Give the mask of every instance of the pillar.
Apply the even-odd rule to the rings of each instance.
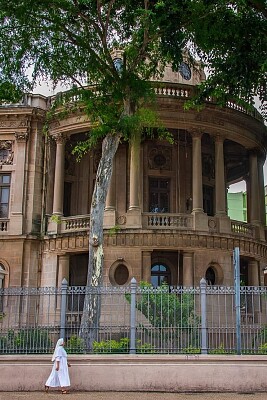
[[[54,185],[53,208],[53,215],[57,215],[62,216],[63,214],[63,207],[64,185],[64,175],[65,153],[65,139],[62,134],[59,134],[54,136],[56,143],[56,153],[55,174]]]
[[[259,195],[260,215],[260,221],[263,226],[266,226],[266,222],[265,203],[265,197],[264,178],[263,168],[264,162],[265,161],[262,157],[258,157],[258,169],[259,189]]]
[[[226,216],[226,200],[225,187],[226,189],[225,180],[225,173],[224,158],[224,154],[223,145],[224,139],[221,135],[216,135],[215,138],[215,216]]]
[[[142,254],[142,280],[146,282],[151,283],[151,252],[149,251],[143,251]]]
[[[67,255],[60,255],[58,261],[58,287],[61,287],[63,279],[65,278],[67,280],[68,284],[70,284],[69,279],[69,264],[70,256],[66,254]]]
[[[202,133],[197,131],[193,131],[195,132],[190,132],[192,136],[192,179],[193,207],[192,212],[195,213],[199,212],[203,213],[203,198],[202,175],[202,164],[201,143],[201,139]]]
[[[258,225],[260,222],[260,216],[259,195],[259,185],[258,164],[258,159],[256,151],[251,151],[249,155],[249,168],[250,186],[249,184],[250,192],[250,222],[253,224]]]
[[[140,161],[140,147],[139,143],[132,142],[130,148],[130,187],[129,210],[140,210],[140,201],[139,197],[140,187],[140,167],[139,169]]]
[[[194,285],[193,266],[193,253],[191,252],[184,252],[183,255],[183,286],[187,287],[191,287]]]

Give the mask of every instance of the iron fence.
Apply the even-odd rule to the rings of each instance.
[[[198,287],[191,288],[162,286],[155,288],[145,284],[138,286],[134,280],[129,287],[68,287],[66,280],[60,288],[12,288],[0,290],[0,354],[29,353],[51,353],[56,340],[61,336],[65,337],[67,352],[72,353],[153,353],[172,354],[186,353],[235,354],[237,350],[237,342],[240,338],[242,354],[267,354],[267,287],[240,287],[241,324],[240,337],[236,328],[236,295],[233,287],[222,287],[208,286],[203,279]],[[93,293],[101,302],[101,311],[96,325],[89,325],[89,329],[93,330],[93,342],[90,347],[81,330],[81,323],[85,298]]]

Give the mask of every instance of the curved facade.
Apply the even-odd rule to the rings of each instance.
[[[155,138],[144,138],[136,155],[127,143],[121,143],[115,157],[112,179],[106,203],[104,222],[105,234],[105,259],[104,282],[113,285],[123,285],[129,283],[132,277],[158,285],[164,280],[171,285],[196,286],[204,276],[211,285],[233,285],[232,253],[235,247],[239,247],[241,256],[241,278],[246,285],[264,285],[263,269],[267,263],[267,249],[265,235],[265,214],[263,168],[266,155],[266,127],[256,110],[247,111],[231,102],[227,107],[220,107],[210,98],[201,110],[184,110],[185,101],[194,93],[196,83],[204,79],[203,73],[196,69],[187,80],[167,69],[162,83],[154,82],[157,96],[157,110],[164,126],[173,134],[174,144]],[[72,153],[73,146],[83,139],[90,126],[90,122],[81,110],[51,124],[48,137],[42,133],[45,115],[54,99],[36,95],[27,95],[21,104],[0,106],[1,217],[0,222],[0,280],[3,286],[51,286],[60,285],[64,277],[72,285],[86,285],[88,250],[88,227],[90,223],[90,204],[101,148],[96,149],[77,163]],[[227,215],[227,189],[229,185],[242,180],[246,181],[248,202],[247,223],[231,220]]]

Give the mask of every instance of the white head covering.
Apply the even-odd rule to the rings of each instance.
[[[55,361],[57,351],[59,347],[63,345],[64,341],[64,340],[65,339],[61,338],[57,341],[56,346],[52,357],[52,361]]]

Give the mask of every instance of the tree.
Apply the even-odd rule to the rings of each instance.
[[[188,58],[193,66],[195,56],[210,67],[211,74],[205,86],[201,87],[200,96],[193,104],[213,93],[224,102],[228,96],[234,97],[242,95],[247,101],[258,90],[266,72],[266,17],[263,0],[216,1],[201,0],[195,1],[185,0],[40,0],[0,0],[0,98],[7,100],[18,98],[24,91],[32,90],[39,80],[51,79],[54,84],[61,82],[74,85],[68,96],[78,94],[77,106],[82,106],[88,114],[92,124],[88,141],[80,145],[80,152],[84,151],[102,139],[102,156],[99,164],[91,206],[91,214],[89,238],[89,249],[88,288],[98,287],[102,281],[103,247],[103,218],[105,201],[112,170],[112,162],[121,138],[130,140],[131,157],[136,157],[143,128],[157,126],[155,113],[148,111],[147,105],[153,104],[153,88],[149,83],[150,78],[160,75],[167,63],[172,63],[174,69],[178,70],[186,48]],[[99,304],[96,293],[90,293],[86,298],[82,323],[85,332],[97,324]],[[245,37],[243,28],[249,28],[249,37]],[[227,72],[230,64],[232,74],[229,78]],[[260,54],[256,39],[260,37]],[[231,37],[235,33],[235,47]],[[252,36],[252,25],[256,28]],[[246,52],[249,56],[246,63]]]

